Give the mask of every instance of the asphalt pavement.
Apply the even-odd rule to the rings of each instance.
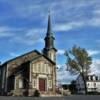
[[[2,96],[1,95],[0,100],[100,100],[100,95],[70,95],[70,96],[56,97],[14,97],[6,96]]]

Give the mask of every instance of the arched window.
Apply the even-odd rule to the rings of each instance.
[[[21,79],[19,79],[19,88],[23,88],[23,80]]]

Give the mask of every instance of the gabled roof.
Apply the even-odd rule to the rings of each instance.
[[[9,60],[3,63],[2,65],[6,64],[12,61],[17,59],[18,58],[22,57],[33,52],[35,52],[39,54],[40,54],[37,50],[33,50],[29,52],[28,52],[16,57]]]
[[[31,51],[19,56],[9,60],[2,64],[1,66],[3,66],[12,61],[17,60],[15,59],[20,58],[24,56],[34,52],[38,54],[36,55],[43,56],[44,57],[52,63],[55,64],[55,62],[54,62],[50,59],[44,55],[40,53],[40,52],[36,50],[33,50]],[[38,57],[35,57],[35,59],[38,59]],[[29,61],[30,61],[30,60],[29,59]]]

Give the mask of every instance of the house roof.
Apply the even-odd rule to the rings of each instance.
[[[87,81],[100,81],[99,77],[95,75],[88,75],[86,78]]]
[[[93,81],[100,81],[99,77],[94,74],[92,75],[88,75],[85,77],[86,81],[92,82]],[[79,74],[76,80],[80,77],[82,76]],[[94,78],[95,78],[95,79],[94,80]]]

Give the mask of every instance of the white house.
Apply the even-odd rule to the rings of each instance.
[[[98,76],[94,75],[88,75],[86,78],[86,83],[87,91],[88,93],[93,92],[100,92],[100,80]],[[81,76],[82,75],[79,75],[76,80],[76,83],[77,93],[84,94],[85,93],[85,89],[84,82]]]

